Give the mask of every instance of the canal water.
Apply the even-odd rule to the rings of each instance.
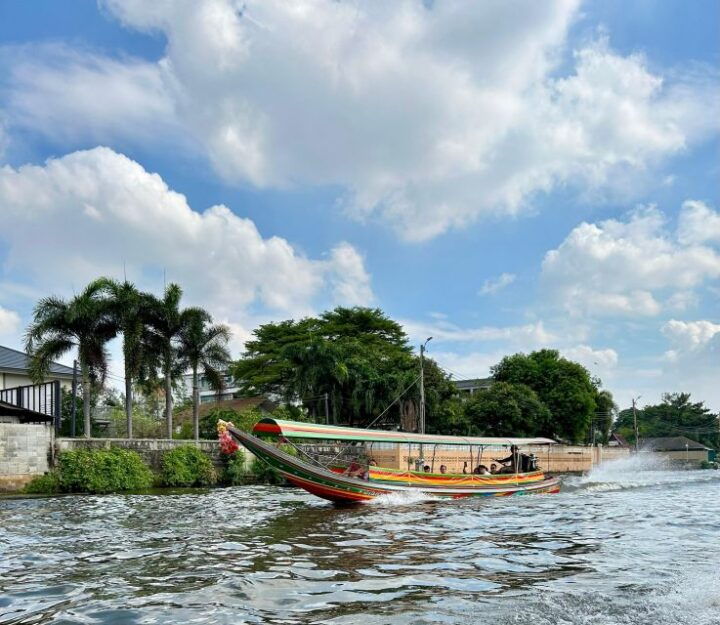
[[[254,623],[411,624],[636,625],[720,625],[720,471],[681,472],[654,470],[629,460],[601,467],[588,476],[567,478],[561,495],[437,501],[416,497],[392,498],[359,507],[339,509],[294,489],[271,487],[243,487],[184,493],[111,496],[73,496],[0,500],[0,623],[107,624],[231,624]]]

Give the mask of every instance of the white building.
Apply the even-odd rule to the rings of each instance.
[[[211,388],[208,382],[202,374],[198,373],[199,381],[200,403],[229,400],[235,398],[239,388],[234,382],[232,375],[225,371],[224,378],[225,386],[219,393]],[[193,387],[193,378],[192,373],[185,373],[182,379],[182,389],[180,393],[181,396],[191,398]]]
[[[34,384],[29,374],[30,357],[24,352],[0,345],[0,390],[30,385]],[[49,371],[44,381],[48,382],[59,380],[62,387],[69,389],[72,382],[73,372],[72,368],[58,363],[50,363]]]

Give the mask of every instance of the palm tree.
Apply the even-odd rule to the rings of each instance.
[[[122,282],[106,279],[100,279],[104,289],[109,296],[109,304],[118,330],[123,336],[123,347],[125,390],[125,409],[127,428],[127,437],[131,439],[133,435],[132,426],[133,382],[139,379],[143,368],[143,360],[146,355],[144,337],[149,300],[147,295],[141,292],[131,283],[126,280]]]
[[[161,370],[164,379],[165,401],[165,412],[168,438],[172,438],[173,431],[172,414],[173,407],[172,388],[172,383],[182,372],[177,346],[185,321],[179,306],[183,291],[179,285],[171,283],[165,289],[162,300],[152,296],[148,296],[148,315],[149,329],[146,339],[148,350],[157,360],[157,366]]]
[[[231,358],[226,345],[230,338],[230,329],[225,325],[212,325],[212,318],[207,311],[197,308],[191,308],[182,311],[183,327],[180,333],[179,350],[180,357],[190,368],[192,372],[193,388],[193,428],[195,441],[199,439],[199,398],[198,373],[201,368],[205,378],[209,381],[211,388],[221,389],[224,383],[223,372]]]
[[[91,405],[90,396],[91,383],[98,380],[103,383],[107,370],[107,360],[106,343],[116,335],[117,329],[107,301],[103,296],[103,281],[97,280],[92,282],[80,293],[68,301],[54,296],[41,299],[34,309],[33,320],[26,331],[26,348],[30,358],[30,374],[34,381],[42,381],[47,373],[52,362],[75,347],[77,351],[81,374],[83,395],[84,435],[88,439],[91,433],[90,410]]]

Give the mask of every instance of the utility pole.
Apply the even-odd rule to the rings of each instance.
[[[325,412],[326,420],[326,424],[329,424],[329,406],[328,395],[327,391],[324,395]]]
[[[426,339],[425,343],[420,346],[420,404],[419,427],[419,431],[421,434],[425,434],[425,403],[424,380],[424,352],[425,354],[427,343],[434,337],[430,337]]]
[[[635,452],[638,453],[639,440],[637,420],[636,401],[642,397],[641,395],[636,398],[632,398],[632,405],[634,425],[635,439]]]
[[[72,390],[71,422],[71,437],[74,438],[76,434],[76,415],[77,383],[77,360],[74,360],[73,365]]]
[[[427,343],[433,338],[429,336],[424,343],[420,347],[420,396],[419,433],[421,434],[425,434],[425,401],[424,378],[424,354],[426,350]],[[424,463],[424,452],[423,445],[421,442],[419,449],[419,454]]]

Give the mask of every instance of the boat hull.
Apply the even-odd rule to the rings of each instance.
[[[278,471],[288,482],[324,499],[339,503],[357,503],[396,493],[421,493],[428,496],[453,499],[478,496],[503,496],[558,493],[560,489],[559,479],[552,477],[546,477],[541,473],[484,477],[478,476],[430,476],[424,477],[411,473],[381,469],[372,471],[370,481],[344,475],[313,465],[287,453],[280,449],[230,425],[227,430],[233,437],[257,457]]]

